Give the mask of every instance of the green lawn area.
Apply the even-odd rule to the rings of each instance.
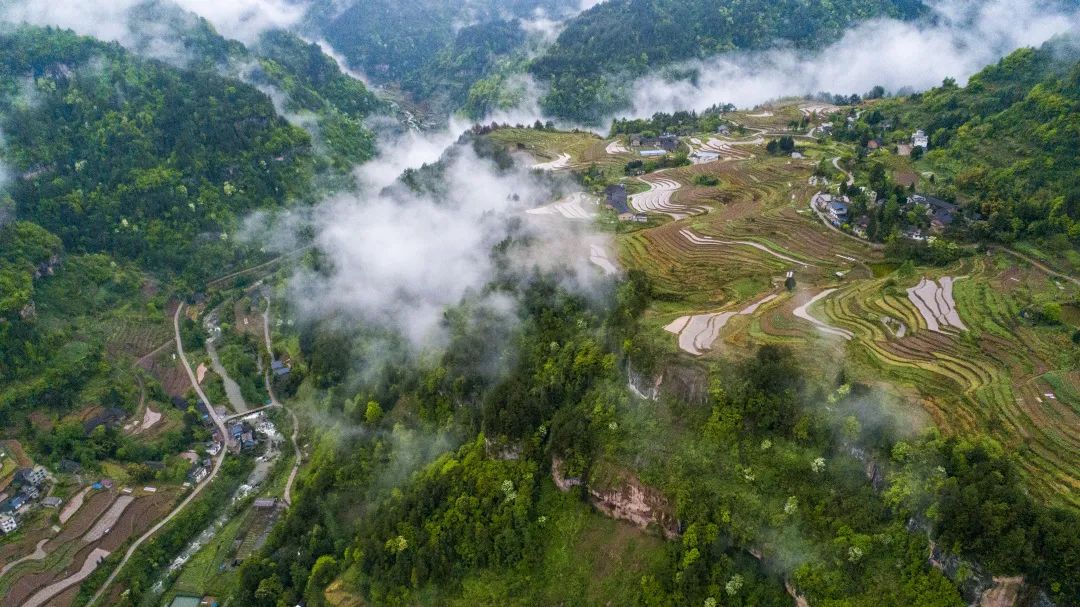
[[[4,457],[0,463],[0,479],[5,479],[16,471],[17,467],[17,463],[10,457]]]
[[[248,516],[239,515],[231,519],[214,537],[212,541],[201,549],[182,569],[179,576],[165,596],[170,599],[177,594],[229,596],[235,584],[235,577],[230,570],[221,571],[221,565],[231,558],[233,542],[243,533]]]

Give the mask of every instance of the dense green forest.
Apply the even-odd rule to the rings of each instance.
[[[316,197],[312,177],[372,156],[374,140],[361,121],[383,107],[360,83],[344,76],[331,59],[287,34],[267,36],[257,55],[217,36],[203,21],[183,21],[191,36],[192,68],[182,69],[136,56],[120,47],[54,29],[18,28],[0,35],[0,129],[4,134],[3,162],[13,175],[0,203],[4,218],[0,232],[0,420],[51,462],[67,457],[91,465],[106,459],[139,462],[173,452],[191,439],[191,427],[154,445],[139,445],[112,431],[79,444],[83,431],[60,425],[51,434],[38,432],[27,423],[27,413],[61,417],[75,408],[99,405],[130,410],[138,400],[137,371],[130,360],[147,352],[126,351],[123,339],[141,332],[161,336],[169,298],[191,294],[208,278],[263,258],[258,249],[235,238],[241,222],[251,211],[281,209]],[[230,61],[259,59],[263,83],[275,86],[320,120],[319,140],[280,117],[269,97],[251,85],[219,74]],[[154,384],[147,388],[157,400],[168,400]],[[325,155],[315,148],[328,141]]]
[[[420,3],[397,3],[386,0],[354,3],[341,11],[335,2],[316,5],[309,11],[308,28],[321,34],[356,67],[375,83],[395,85],[432,107],[454,111],[467,104],[472,86],[480,81],[524,68],[527,35],[519,20],[533,18],[539,9],[549,17],[559,17],[577,5],[567,0],[516,0],[509,2],[482,0],[459,2],[444,0]],[[486,106],[475,98],[470,105],[472,117],[479,118]],[[497,97],[497,93],[484,91],[482,87],[472,95],[488,98]]]
[[[544,526],[566,517],[571,504],[559,499],[550,479],[552,457],[566,462],[564,471],[599,486],[629,466],[671,496],[681,533],[622,591],[623,605],[790,605],[785,580],[816,605],[966,605],[956,584],[927,562],[928,534],[948,554],[968,557],[969,577],[979,562],[992,574],[1025,574],[1064,605],[1075,604],[1080,544],[1069,530],[1078,523],[1075,514],[1047,509],[1024,494],[1008,455],[993,441],[942,439],[933,433],[916,437],[886,408],[867,406],[877,398],[866,386],[815,386],[789,351],[768,346],[743,364],[711,368],[708,402],[693,405],[674,398],[650,405],[627,398],[618,362],[629,353],[645,354],[633,321],[648,298],[648,286],[637,278],[619,288],[614,309],[598,308],[541,280],[522,293],[522,329],[512,339],[520,357],[505,376],[493,381],[475,368],[485,354],[483,332],[460,324],[447,353],[433,366],[389,365],[359,391],[341,375],[326,381],[321,414],[344,418],[367,432],[328,437],[302,483],[299,500],[258,557],[243,564],[237,605],[274,605],[279,601],[323,604],[322,589],[334,579],[375,604],[533,604],[547,600],[584,604],[580,588],[543,575],[559,542]],[[333,369],[342,356],[366,349],[364,335],[344,336],[331,324],[309,327],[304,362],[312,369]],[[433,459],[408,476],[401,476],[402,459],[416,458],[415,449]],[[464,441],[458,450],[442,452],[448,434]]]
[[[975,219],[965,228],[971,238],[1010,241],[1017,239],[1056,240],[1064,246],[1080,244],[1080,153],[1075,146],[1080,129],[1080,49],[1074,39],[1055,40],[1038,49],[1021,49],[972,77],[965,88],[950,80],[940,87],[906,98],[886,100],[876,107],[878,114],[890,125],[889,138],[894,141],[905,141],[915,129],[923,129],[930,138],[930,146],[921,163],[936,176],[934,187],[941,195],[963,202]]]
[[[2,44],[10,50],[0,60],[2,127],[7,139],[6,159],[21,175],[11,187],[17,215],[58,235],[71,253],[101,252],[136,261],[152,269],[184,268],[194,255],[212,259],[215,240],[226,241],[242,215],[257,208],[280,206],[299,194],[312,172],[311,137],[278,117],[269,99],[257,90],[208,72],[177,70],[160,63],[136,59],[118,47],[62,32],[25,29],[5,35]],[[33,99],[26,97],[25,84],[32,86]]]
[[[625,106],[628,81],[647,72],[687,59],[702,58],[728,51],[766,48],[785,41],[806,48],[822,47],[856,22],[874,17],[889,16],[908,19],[923,13],[923,3],[918,0],[893,0],[816,2],[805,0],[732,0],[721,2],[706,0],[613,0],[598,5],[569,22],[553,46],[531,65],[529,71],[551,87],[543,102],[544,110],[555,116],[586,122],[594,122]]]

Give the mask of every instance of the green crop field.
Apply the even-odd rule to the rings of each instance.
[[[756,344],[791,345],[812,361],[825,351],[859,379],[876,385],[884,381],[921,409],[946,433],[988,432],[1015,452],[1032,492],[1049,501],[1080,507],[1080,465],[1072,456],[1080,447],[1080,383],[1069,344],[1070,325],[1080,325],[1077,288],[1055,280],[1009,255],[970,257],[947,268],[902,268],[876,247],[825,226],[808,205],[818,187],[808,183],[819,163],[852,156],[852,149],[840,143],[797,138],[804,160],[766,154],[762,146],[749,146],[735,159],[670,169],[662,175],[681,184],[671,199],[675,206],[707,208],[708,212],[676,221],[658,214],[644,228],[622,231],[617,236],[619,262],[624,268],[641,270],[651,279],[658,301],[644,318],[648,334],[675,354],[677,340],[661,328],[679,316],[735,308],[777,290],[788,271],[794,271],[797,288],[747,317],[736,317],[723,328],[708,357],[748,351]],[[612,180],[623,177],[613,169],[630,157],[605,153],[608,142],[587,134],[505,129],[489,135],[494,140],[546,160],[570,153],[576,168],[593,162],[612,169]],[[965,277],[954,284],[955,307],[967,330],[949,327],[933,332],[907,294],[922,278]],[[782,105],[765,117],[754,111],[731,115],[750,134],[756,129],[781,130],[803,115],[798,105]],[[793,315],[796,308],[827,288],[839,289],[808,310],[821,323],[852,333],[851,342],[825,336],[810,323]],[[1038,326],[1023,318],[1022,312],[1048,303],[1062,304],[1063,327]],[[909,161],[892,156],[895,171],[914,171]],[[1020,248],[1023,253],[1045,260],[1047,255],[1030,246]],[[698,186],[701,176],[715,177],[719,184],[709,187]]]

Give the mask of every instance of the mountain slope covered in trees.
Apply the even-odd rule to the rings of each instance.
[[[419,3],[398,3],[386,0],[354,3],[341,10],[336,2],[317,4],[309,12],[307,29],[318,32],[374,83],[398,86],[415,99],[438,108],[459,109],[466,101],[473,83],[498,72],[523,69],[525,45],[528,35],[521,21],[538,17],[559,18],[577,6],[569,0],[515,0],[511,2],[476,0],[461,2],[442,0]]]
[[[907,138],[916,129],[923,129],[930,138],[930,148],[923,163],[937,175],[937,187],[966,203],[978,218],[970,224],[971,237],[998,240],[1064,238],[1073,246],[1080,244],[1080,153],[1075,143],[1080,135],[1080,44],[1074,39],[1055,40],[1038,49],[1021,49],[972,77],[964,88],[949,80],[944,86],[904,99],[888,100],[880,105],[881,115],[892,122],[894,138]]]
[[[156,334],[169,297],[201,285],[206,278],[261,257],[257,249],[236,239],[243,218],[257,210],[283,209],[314,196],[313,178],[336,162],[317,151],[311,135],[279,116],[270,97],[253,86],[219,73],[230,59],[255,56],[204,28],[205,22],[184,22],[194,30],[190,70],[139,57],[120,47],[55,29],[15,28],[0,35],[0,130],[5,136],[1,159],[11,178],[0,202],[0,418],[11,427],[23,429],[27,414],[64,415],[79,406],[132,404],[136,377],[129,369],[131,353],[117,344],[120,326]],[[344,78],[329,58],[311,56],[312,48],[289,37],[267,43],[266,53],[296,64],[284,65],[263,57],[267,84],[276,84],[320,117],[339,117],[355,127],[348,141],[361,161],[373,153],[373,140],[360,121],[380,103],[358,82]]]
[[[854,24],[875,17],[915,18],[924,10],[921,0],[845,0],[829,2],[802,0],[724,0],[612,0],[600,4],[571,20],[555,42],[530,68],[530,72],[551,87],[543,102],[544,109],[553,115],[583,121],[595,121],[623,107],[626,80],[679,61],[706,57],[727,51],[760,49],[788,43],[805,49],[823,46]]]

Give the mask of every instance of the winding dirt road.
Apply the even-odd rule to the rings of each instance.
[[[293,427],[290,440],[294,449],[295,459],[283,492],[283,500],[286,504],[291,506],[291,497],[292,489],[302,461],[302,454],[297,442],[299,422],[295,412],[281,404],[274,394],[270,379],[270,370],[266,369],[264,373],[266,388],[271,400],[271,406],[277,406],[288,412],[291,418]],[[270,313],[271,303],[268,298],[266,308],[263,314],[264,336],[266,348],[271,360],[273,359],[273,352],[270,328]]]
[[[203,482],[196,486],[187,497],[162,519],[136,540],[125,553],[120,562],[99,589],[87,603],[87,607],[94,605],[106,591],[138,548],[166,525],[195,499],[217,476],[228,452],[228,447],[220,449],[211,472]],[[184,304],[180,302],[174,315],[174,336],[178,354],[196,394],[206,404],[206,408],[212,420],[219,430],[224,441],[229,439],[223,420],[217,415],[210,400],[205,394],[196,379],[195,374],[185,354],[181,337],[179,320]]]

